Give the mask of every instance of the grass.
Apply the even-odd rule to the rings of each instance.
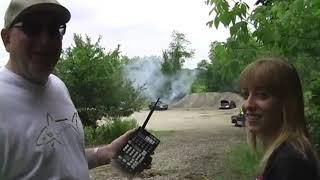
[[[96,145],[107,144],[124,133],[128,130],[139,127],[138,126],[138,124],[136,120],[132,118],[118,118],[120,119],[115,119],[111,121],[106,124],[95,129],[91,127],[86,127],[84,128],[85,134],[85,142],[87,147],[91,147]],[[162,139],[161,138],[172,135],[175,131],[162,131],[148,130],[149,132],[158,138]]]
[[[162,131],[148,130],[149,132],[158,138],[160,138],[170,136],[174,134],[176,132],[172,130]]]
[[[227,156],[227,161],[228,167],[230,167],[232,172],[239,177],[244,180],[250,179],[254,179],[257,167],[261,157],[261,153],[255,153],[251,150],[247,144],[241,144],[234,147],[226,154]]]

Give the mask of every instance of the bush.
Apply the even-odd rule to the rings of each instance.
[[[71,97],[85,126],[89,125],[95,127],[95,122],[104,116],[113,117],[130,116],[133,112],[141,110],[144,100],[140,90],[133,87],[131,82],[124,78],[123,69],[128,62],[126,57],[122,56],[120,53],[119,45],[114,51],[106,51],[100,44],[101,37],[94,44],[88,36],[83,37],[80,35],[74,34],[74,45],[73,45],[62,52],[61,58],[57,65],[54,73],[60,77],[65,83],[68,88]]]
[[[311,109],[306,112],[306,116],[308,121],[308,125],[313,144],[316,149],[319,155],[320,153],[320,107],[318,106],[310,106]]]
[[[96,122],[99,119],[106,114],[102,111],[97,110],[99,109],[91,108],[79,108],[78,111],[79,116],[82,121],[83,125],[87,127],[87,126],[91,126],[94,130],[97,127]]]
[[[104,125],[100,126],[96,128],[89,126],[88,126],[84,128],[85,134],[85,142],[86,146],[91,146],[95,145],[108,144],[121,135],[127,131],[134,128],[138,127],[137,121],[134,119],[127,118],[121,119],[122,118],[119,118],[111,120]]]
[[[198,79],[196,79],[192,85],[191,90],[192,93],[200,93],[207,92],[207,88],[204,80]]]
[[[320,152],[320,74],[319,72],[315,72],[312,76],[313,78],[310,83],[307,90],[304,95],[305,96],[306,110],[306,117],[311,135],[312,140],[315,147],[319,154]]]
[[[227,160],[227,164],[228,162],[229,166],[233,172],[241,177],[241,179],[254,179],[254,177],[256,173],[257,167],[262,156],[262,153],[254,153],[247,144],[241,144],[237,146],[236,146],[230,150],[227,154],[228,159]]]

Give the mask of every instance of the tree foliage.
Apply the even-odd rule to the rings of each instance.
[[[163,55],[162,72],[169,75],[175,74],[182,69],[183,64],[187,58],[191,58],[194,54],[194,50],[190,49],[188,49],[188,45],[190,45],[190,42],[186,39],[185,34],[175,31],[173,31],[172,36],[172,40],[169,45],[168,49],[163,51]]]
[[[193,93],[200,93],[207,92],[207,78],[206,78],[209,62],[207,60],[203,59],[197,65],[197,69],[196,67],[197,74],[196,78],[192,84],[191,91]]]
[[[189,48],[190,42],[186,37],[185,34],[175,31],[173,31],[171,36],[172,40],[169,45],[169,48],[163,51],[162,58],[161,69],[162,73],[166,76],[166,79],[163,86],[158,90],[160,95],[160,97],[165,97],[170,96],[175,93],[172,91],[176,91],[172,88],[174,81],[179,81],[180,78],[180,81],[182,76],[187,77],[192,77],[191,73],[187,71],[189,70],[182,69],[184,63],[188,58],[192,58],[194,54],[194,50]],[[182,97],[186,94],[185,93],[181,93],[184,95],[178,94],[177,97]],[[172,100],[171,97],[170,100]]]
[[[107,52],[99,45],[101,38],[99,38],[97,42],[92,42],[88,36],[83,37],[80,35],[74,34],[74,45],[66,49],[63,53],[61,59],[58,64],[56,70],[57,75],[65,82],[69,90],[73,100],[85,125],[90,125],[95,124],[95,121],[103,116],[112,117],[127,116],[142,108],[143,100],[138,91],[131,86],[131,83],[124,79],[122,75],[122,69],[125,64],[128,63],[128,58],[120,56],[119,45],[114,51]]]
[[[320,92],[320,76],[317,72],[320,68],[320,30],[320,0],[275,0],[269,1],[263,5],[256,6],[251,12],[246,2],[240,0],[233,3],[229,3],[225,0],[207,0],[206,3],[212,7],[210,14],[214,16],[213,20],[209,21],[207,25],[211,27],[217,27],[221,24],[229,28],[230,36],[226,42],[215,42],[211,44],[210,57],[211,64],[208,66],[207,77],[209,82],[208,89],[216,91],[229,89],[237,91],[237,87],[225,87],[225,84],[232,84],[237,81],[239,74],[246,65],[261,56],[284,56],[288,58],[290,62],[296,66],[303,81],[306,99],[306,112],[311,130],[317,147],[320,143],[319,108],[320,105],[318,100]]]

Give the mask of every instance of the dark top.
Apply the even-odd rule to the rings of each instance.
[[[310,153],[307,154],[307,157],[305,157],[289,143],[284,143],[277,148],[271,156],[268,162],[265,170],[262,177],[263,180],[320,180],[319,161],[318,163],[315,157]]]

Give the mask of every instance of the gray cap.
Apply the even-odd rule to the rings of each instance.
[[[11,1],[7,10],[6,11],[4,21],[4,27],[7,28],[11,26],[14,21],[18,18],[23,16],[24,14],[31,13],[34,11],[47,11],[51,12],[56,13],[57,17],[57,19],[61,20],[61,22],[66,23],[70,20],[71,16],[70,11],[69,13],[68,9],[61,5],[58,1],[54,0],[11,0]]]

